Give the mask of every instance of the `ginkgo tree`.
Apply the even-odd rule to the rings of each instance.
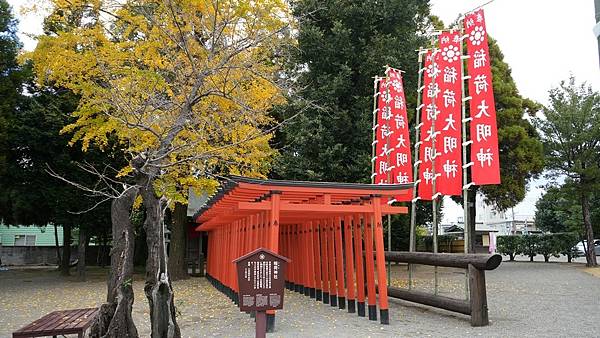
[[[135,200],[142,202],[147,214],[144,225],[147,235],[148,254],[145,293],[149,302],[152,337],[180,337],[176,320],[172,286],[166,268],[167,260],[164,241],[164,210],[171,203],[185,201],[188,187],[209,191],[216,189],[215,175],[223,173],[262,176],[268,171],[274,152],[269,145],[269,130],[275,127],[267,113],[272,106],[283,102],[285,92],[284,79],[278,75],[279,60],[289,43],[290,19],[286,2],[282,0],[49,0],[49,13],[44,22],[48,33],[39,37],[37,48],[30,54],[39,83],[68,88],[82,97],[73,116],[76,120],[62,131],[72,134],[72,143],[82,143],[84,150],[92,144],[103,146],[112,138],[118,138],[129,163],[110,178],[105,168],[86,168],[97,174],[104,185],[79,187],[112,202],[113,240],[112,263],[107,302],[102,308],[93,330],[93,336],[136,337],[138,332],[131,318],[133,295],[131,287],[133,242],[129,213]]]

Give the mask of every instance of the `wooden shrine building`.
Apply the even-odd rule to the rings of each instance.
[[[387,285],[386,275],[382,216],[390,214],[407,214],[407,207],[390,206],[386,201],[411,192],[412,184],[394,184],[384,185],[273,180],[263,180],[232,176],[223,181],[220,189],[194,216],[194,221],[200,225],[195,230],[208,232],[207,275],[213,284],[237,303],[238,288],[234,260],[239,257],[260,247],[267,248],[290,259],[286,279],[287,288],[328,304],[365,316],[366,308],[370,320],[377,320],[377,304],[381,323],[389,324],[387,287],[377,288],[377,284]],[[274,312],[268,315],[270,329],[274,327]]]

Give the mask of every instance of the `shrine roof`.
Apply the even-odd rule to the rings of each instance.
[[[220,187],[215,194],[208,199],[207,203],[194,214],[193,218],[196,222],[201,224],[196,230],[209,230],[215,225],[223,224],[255,214],[263,210],[273,194],[279,194],[281,202],[289,207],[281,212],[282,223],[286,221],[293,221],[301,217],[308,219],[312,217],[322,217],[324,212],[331,212],[318,207],[322,205],[339,206],[348,206],[368,203],[374,197],[380,197],[385,200],[389,200],[395,197],[409,195],[414,184],[374,184],[302,181],[259,179],[237,176],[228,176],[223,178]],[[307,214],[307,210],[300,211],[296,206],[308,204],[316,212]],[[338,206],[338,210],[346,209]]]

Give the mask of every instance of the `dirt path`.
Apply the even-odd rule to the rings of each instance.
[[[516,263],[502,263],[501,268],[487,273],[488,297],[491,326],[472,329],[466,316],[399,301],[392,301],[390,307],[391,325],[385,326],[315,301],[293,292],[286,292],[285,309],[277,313],[277,331],[270,337],[458,337],[478,335],[489,337],[524,337],[571,336],[575,334],[587,337],[600,335],[600,279],[585,273],[581,264],[545,263]],[[102,303],[106,293],[105,270],[93,269],[88,282],[83,283],[58,277],[55,271],[44,270],[6,271],[0,272],[0,337],[10,337],[11,332],[53,310],[96,306]],[[217,291],[202,277],[175,282],[176,304],[180,313],[178,318],[184,337],[252,337],[254,321],[246,314],[241,312],[223,295]],[[147,303],[143,294],[143,276],[135,277],[134,288],[137,297],[134,306],[134,317],[141,337],[147,337],[149,330]],[[440,292],[459,297],[463,296],[464,275],[457,270],[440,272]],[[433,271],[422,267],[418,274],[419,280],[414,284],[425,290],[431,290]],[[398,265],[394,269],[395,285],[405,285],[406,270]]]

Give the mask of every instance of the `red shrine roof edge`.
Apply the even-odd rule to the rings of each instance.
[[[205,212],[211,209],[212,206],[237,187],[241,183],[259,186],[315,188],[315,194],[324,193],[329,189],[346,189],[371,191],[375,190],[384,192],[387,191],[394,191],[411,189],[415,185],[411,182],[404,184],[374,184],[356,183],[334,182],[304,181],[266,179],[260,179],[231,175],[229,176],[221,177],[221,186],[214,195],[210,197],[206,204],[194,214],[193,219],[195,220]]]
[[[412,188],[414,184],[410,182],[406,184],[377,184],[355,183],[333,182],[307,181],[282,180],[266,179],[258,179],[240,176],[228,176],[228,178],[237,183],[241,182],[245,183],[263,185],[265,185],[299,187],[331,188],[352,189],[361,189],[370,190],[374,189],[379,190],[389,190],[408,189]]]

